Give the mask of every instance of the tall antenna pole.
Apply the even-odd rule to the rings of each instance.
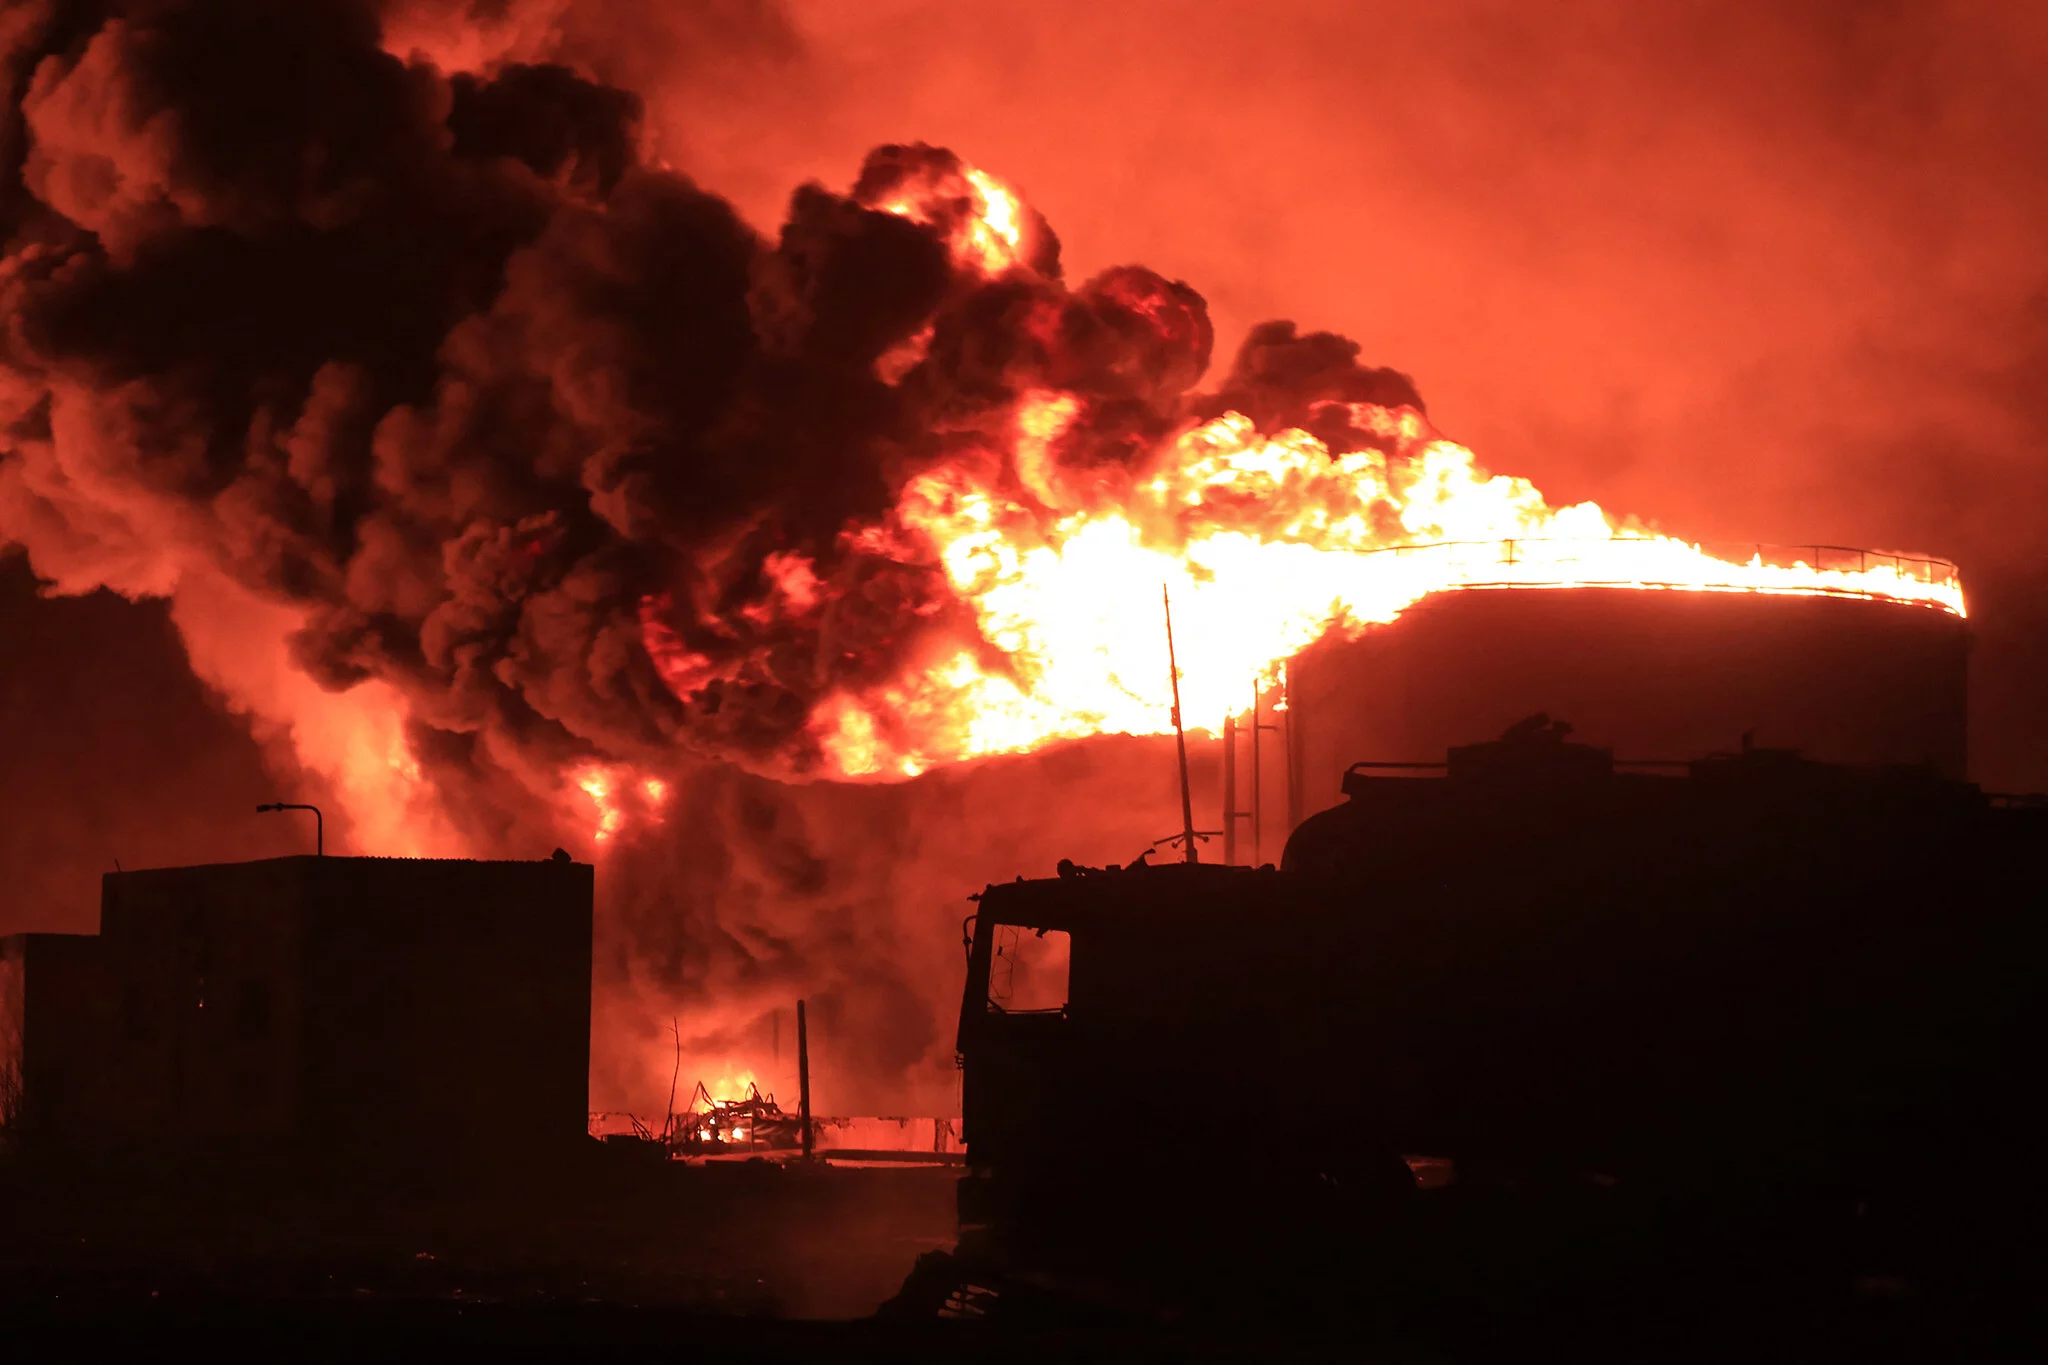
[[[1283,727],[1278,722],[1261,721],[1262,686],[1256,677],[1252,686],[1252,807],[1250,816],[1253,827],[1253,862],[1255,866],[1263,865],[1262,841],[1263,835],[1263,790],[1261,732],[1281,733]],[[1284,751],[1281,758],[1288,759],[1287,768],[1292,786],[1292,763]]]
[[[1237,808],[1236,722],[1234,716],[1226,715],[1223,725],[1222,751],[1223,787],[1222,817],[1223,823],[1223,863],[1234,866],[1237,862],[1237,825],[1242,813]]]
[[[1287,828],[1290,832],[1302,822],[1303,790],[1302,772],[1304,743],[1298,711],[1292,698],[1293,666],[1289,663],[1282,665],[1281,682],[1281,703],[1285,708],[1285,720],[1281,737],[1284,743],[1287,803]]]
[[[1181,802],[1183,813],[1184,861],[1191,864],[1199,862],[1193,818],[1186,746],[1182,722],[1178,673],[1171,621],[1170,594],[1167,584],[1162,584],[1162,595],[1169,652],[1169,667],[1173,701],[1172,718],[1176,734]]]
[[[1261,692],[1259,679],[1255,674],[1251,690],[1251,748],[1252,770],[1251,784],[1252,864],[1256,868],[1262,864],[1263,792],[1260,731],[1270,728],[1263,724],[1260,716]]]

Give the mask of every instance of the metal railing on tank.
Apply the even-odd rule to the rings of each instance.
[[[1610,587],[1852,597],[1920,603],[1963,615],[1961,576],[1956,564],[1939,558],[1832,545],[1781,545],[1747,542],[1690,542],[1655,536],[1619,536],[1611,538],[1508,538],[1499,540],[1418,542],[1368,551],[1369,555],[1424,561],[1416,565],[1442,589]]]

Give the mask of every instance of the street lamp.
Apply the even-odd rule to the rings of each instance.
[[[274,802],[265,804],[259,804],[256,808],[257,813],[280,812],[290,810],[312,811],[316,818],[316,856],[324,856],[324,819],[318,807],[310,804]]]

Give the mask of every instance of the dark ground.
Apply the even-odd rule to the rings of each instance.
[[[1504,1358],[1556,1352],[1638,1359],[1984,1358],[2036,1343],[2048,1286],[2041,1255],[1996,1242],[1968,1217],[1889,1227],[1766,1216],[1690,1217],[1686,1238],[1655,1231],[1622,1201],[1444,1190],[1425,1196],[1413,1221],[1391,1232],[1392,1258],[1361,1251],[1374,1229],[1343,1229],[1325,1246],[1305,1240],[1243,1248],[1260,1274],[1223,1274],[1201,1321],[1147,1322],[1119,1308],[1005,1321],[875,1321],[921,1254],[954,1244],[953,1171],[601,1163],[547,1189],[530,1182],[364,1182],[293,1194],[280,1174],[259,1169],[133,1173],[121,1179],[18,1157],[0,1162],[0,1322],[24,1359],[207,1348],[214,1355],[356,1356],[395,1351],[555,1357],[713,1355],[726,1360],[851,1358],[1142,1359]],[[1261,1275],[1296,1288],[1274,1300],[1226,1301]],[[1959,1189],[1959,1204],[1995,1211],[1995,1196]]]
[[[803,1169],[760,1164],[600,1163],[545,1185],[531,1180],[349,1179],[311,1187],[253,1162],[232,1170],[132,1171],[117,1178],[19,1158],[0,1165],[0,1300],[12,1304],[80,1298],[135,1301],[237,1299],[296,1304],[390,1303],[605,1305],[745,1316],[843,1319],[864,1316],[895,1292],[918,1255],[953,1240],[953,1171],[940,1169]]]

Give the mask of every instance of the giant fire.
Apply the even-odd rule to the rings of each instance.
[[[782,1084],[774,1011],[804,997],[827,1036],[868,1036],[860,1068],[897,1074],[949,1057],[939,985],[950,946],[915,915],[1025,851],[992,810],[929,811],[981,777],[961,765],[1095,734],[1157,735],[1173,724],[1159,597],[1171,594],[1187,726],[1213,729],[1319,635],[1365,629],[1442,590],[1606,583],[1662,590],[1864,594],[1963,612],[1951,567],[1905,556],[1700,545],[1588,503],[1553,507],[1529,481],[1494,473],[1436,428],[1414,383],[1339,334],[1276,319],[1251,326],[1225,357],[1198,288],[1132,263],[1069,278],[1052,225],[1000,177],[920,142],[873,148],[848,186],[796,185],[772,229],[665,161],[643,97],[486,36],[508,25],[422,24],[387,5],[243,5],[229,27],[259,62],[229,60],[217,5],[39,6],[5,33],[16,90],[8,248],[0,273],[0,544],[20,543],[52,591],[166,599],[191,670],[248,722],[291,794],[328,803],[336,852],[526,858],[562,852],[601,859],[598,1053],[623,1053],[609,1097],[731,1064]]]
[[[1877,596],[1964,612],[1954,566],[1925,558],[1814,547],[1708,547],[1663,534],[1588,502],[1553,508],[1528,480],[1489,473],[1413,408],[1344,403],[1332,426],[1353,436],[1334,445],[1298,428],[1266,434],[1236,411],[1190,426],[1136,462],[1075,470],[1054,457],[1063,436],[1088,416],[1086,394],[1046,387],[1018,399],[1006,449],[965,448],[909,478],[885,519],[845,530],[842,550],[938,566],[963,613],[957,630],[933,629],[921,657],[881,684],[827,694],[808,719],[831,776],[904,778],[945,763],[1099,733],[1158,734],[1171,726],[1158,616],[1161,584],[1170,591],[1177,619],[1186,721],[1213,727],[1283,661],[1327,631],[1390,621],[1427,594],[1456,588],[1598,585],[1674,590]],[[959,269],[990,275],[1031,269],[1022,201],[987,173],[968,167],[951,180],[926,174],[898,188],[877,206],[941,230]],[[815,615],[834,591],[802,554],[777,554],[767,560],[768,595],[744,609],[756,623]],[[646,603],[643,640],[672,690],[687,703],[735,672],[683,647],[661,621],[666,603]]]

